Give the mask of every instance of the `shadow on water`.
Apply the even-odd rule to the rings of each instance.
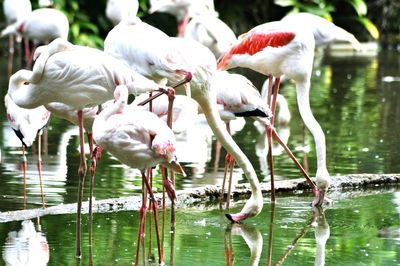
[[[400,217],[399,188],[378,188],[374,190],[334,191],[329,195],[335,204],[324,210],[312,209],[309,205],[311,198],[301,192],[291,196],[278,194],[276,206],[265,201],[263,212],[258,216],[241,224],[230,224],[212,200],[200,206],[176,210],[176,224],[172,231],[169,227],[169,210],[167,211],[164,238],[165,265],[368,265],[396,265],[400,264],[399,239]],[[400,165],[398,161],[400,157],[398,133],[400,129],[399,54],[383,51],[375,56],[352,55],[340,56],[327,55],[321,58],[313,73],[312,81],[311,104],[316,117],[326,134],[328,168],[332,176],[359,173],[400,173]],[[26,257],[32,253],[49,265],[75,265],[75,214],[41,216],[40,223],[43,231],[35,229],[32,221],[0,223],[0,237],[4,262],[8,263],[16,253]],[[94,213],[92,246],[88,232],[88,215],[83,216],[83,250],[82,265],[131,265],[135,260],[140,212],[132,211]],[[64,121],[52,117],[48,131],[47,154],[43,156],[43,174],[46,206],[76,202],[77,175],[79,160],[77,129]],[[221,184],[223,175],[223,150],[219,155],[215,153],[215,140],[203,120],[199,119],[192,131],[178,137],[181,147],[181,160],[188,177],[176,179],[176,189],[192,188],[211,184]],[[0,177],[2,181],[0,189],[0,212],[23,209],[22,178],[20,168],[20,143],[3,118],[0,125],[1,153]],[[134,170],[126,168],[108,154],[104,154],[96,174],[94,194],[97,200],[141,194],[141,179]],[[302,125],[296,104],[296,94],[293,84],[287,82],[281,90],[287,101],[292,118],[286,128],[278,126],[278,130],[286,130],[288,144],[300,160],[308,163],[310,175],[315,175],[316,161],[314,144]],[[265,140],[249,119],[233,137],[254,165],[261,181],[268,181],[268,168],[266,163]],[[41,206],[39,183],[35,162],[38,158],[34,150],[28,150],[27,209]],[[274,161],[279,179],[298,178],[300,174],[287,156],[280,155],[277,149]],[[157,246],[148,224],[140,259],[151,257],[157,261]],[[7,58],[1,58],[0,75],[1,98],[7,92]],[[234,169],[234,184],[245,182],[241,169]],[[258,74],[249,73],[253,82],[259,89],[264,81]],[[162,186],[157,168],[154,187],[159,192]],[[232,211],[239,211],[243,202],[232,202]],[[36,236],[26,241],[25,230]],[[0,105],[1,112],[5,114],[4,106]]]

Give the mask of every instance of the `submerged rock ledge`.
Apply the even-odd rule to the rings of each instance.
[[[353,174],[355,175],[337,176],[332,176],[332,183],[329,193],[335,193],[344,190],[349,190],[373,187],[392,186],[400,186],[400,174]],[[217,200],[219,196],[220,186],[208,185],[200,188],[188,189],[177,191],[177,196],[176,207],[179,208],[191,207],[195,206],[199,207],[207,205],[212,205],[218,208]],[[0,212],[0,223],[30,219],[47,215],[70,214],[76,213],[76,204],[61,204],[56,206],[41,208],[14,211]],[[141,206],[141,195],[128,197],[99,200],[94,200],[93,208],[93,212],[110,212],[126,210],[139,210]],[[276,193],[306,193],[312,197],[310,189],[304,178],[288,180],[275,181]],[[233,199],[247,198],[251,193],[249,184],[245,183],[236,186],[232,194]],[[270,182],[261,183],[263,194],[270,193]],[[83,202],[82,213],[88,213],[88,202]],[[154,195],[160,201],[162,196],[160,192]],[[168,199],[166,204],[170,204]]]

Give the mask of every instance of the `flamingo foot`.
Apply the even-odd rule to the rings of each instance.
[[[175,201],[176,199],[176,194],[175,189],[173,183],[170,179],[166,177],[166,178],[163,179],[163,186],[165,187],[167,194],[171,201]]]
[[[243,213],[238,213],[236,214],[225,214],[226,218],[232,222],[233,223],[238,223],[250,217],[249,214]]]

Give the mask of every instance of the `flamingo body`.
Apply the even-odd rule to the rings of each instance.
[[[33,11],[27,16],[24,17],[13,24],[10,25],[3,30],[1,34],[3,36],[5,35],[18,33],[27,38],[32,40],[37,43],[47,43],[59,37],[66,39],[68,38],[69,28],[69,23],[67,18],[65,14],[57,9],[47,8],[41,8]]]
[[[318,47],[337,41],[345,41],[351,43],[354,49],[359,50],[362,48],[359,42],[354,36],[354,35],[340,27],[337,26],[333,23],[323,18],[313,14],[302,12],[298,13],[290,13],[281,19],[282,21],[296,25],[301,25],[305,28],[311,29],[313,33],[315,41],[315,46]]]
[[[297,93],[297,99],[299,110],[305,124],[314,136],[317,154],[317,165],[316,182],[319,189],[319,196],[314,199],[317,201],[312,204],[321,205],[325,194],[330,184],[330,177],[326,165],[326,151],[325,136],[321,127],[314,117],[311,110],[309,98],[311,78],[315,44],[313,33],[307,29],[302,29],[286,22],[278,21],[263,24],[255,27],[242,36],[241,40],[219,59],[218,68],[223,70],[235,67],[242,67],[249,68],[265,75],[272,75],[279,78],[283,75],[295,81]]]
[[[62,118],[70,122],[75,125],[78,125],[78,118],[77,114],[78,110],[71,106],[58,102],[54,102],[46,104],[45,108],[49,111],[54,115],[58,117]],[[83,126],[85,130],[85,132],[90,133],[92,132],[92,127],[95,117],[97,114],[99,110],[98,106],[93,106],[95,107],[89,107],[82,109],[84,119],[83,124]]]
[[[71,106],[78,110],[88,107],[95,106],[113,98],[113,92],[117,84],[127,84],[130,93],[139,94],[147,91],[158,90],[157,84],[145,78],[132,70],[124,64],[111,56],[99,50],[87,47],[75,46],[58,38],[48,46],[43,46],[43,50],[38,48],[39,55],[34,66],[33,71],[24,70],[20,70],[10,77],[9,88],[9,94],[16,104],[25,108],[33,108],[53,102],[61,102]]]
[[[130,16],[136,16],[137,13],[139,8],[139,4],[138,0],[109,0],[107,1],[106,10],[106,15],[109,20],[115,25],[117,24],[123,19]]]
[[[247,78],[239,74],[234,73],[230,73],[226,71],[218,71],[211,80],[211,88],[217,90],[217,103],[220,107],[219,112],[223,121],[228,121],[236,118],[237,117],[245,117],[247,116],[268,118],[271,114],[269,109],[266,105],[257,89],[254,86]]]
[[[182,60],[176,50],[168,41],[169,37],[162,31],[144,22],[137,18],[123,21],[111,30],[106,37],[104,44],[104,51],[118,59],[122,60],[132,68],[141,74],[158,82],[162,82],[165,78],[172,82],[180,81],[185,75],[187,66],[182,64]]]
[[[230,27],[217,17],[212,14],[207,13],[205,14],[199,15],[192,18],[186,27],[184,37],[193,39],[201,43],[210,49],[214,54],[216,58],[217,58],[230,48],[229,47],[235,43],[237,39],[235,34]]]
[[[7,24],[12,24],[22,19],[27,16],[32,12],[32,8],[30,0],[4,0],[3,5],[3,9],[4,15],[6,19]]]
[[[137,168],[143,172],[147,169],[155,166],[160,163],[169,166],[176,163],[175,150],[175,138],[174,134],[167,124],[153,113],[142,110],[137,110],[133,111],[132,109],[124,110],[126,105],[127,96],[122,95],[117,97],[116,103],[103,110],[96,118],[93,125],[93,137],[97,144],[112,154],[123,163],[133,168]],[[125,86],[118,86],[115,94],[119,93],[120,88]]]
[[[218,68],[222,70],[240,66],[249,68],[265,75],[281,76],[284,74],[289,78],[296,80],[302,80],[306,74],[310,76],[314,53],[314,41],[312,33],[307,31],[298,32],[293,27],[289,27],[283,23],[275,22],[259,25],[246,34],[242,35],[240,42],[231,47],[229,51],[219,58]]]

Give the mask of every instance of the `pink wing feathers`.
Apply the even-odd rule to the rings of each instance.
[[[246,54],[253,55],[261,51],[266,47],[277,47],[284,46],[291,42],[295,37],[295,32],[277,31],[264,33],[260,32],[251,32],[241,35],[241,41],[233,46],[224,55],[219,58],[218,63],[218,69],[224,69],[228,64],[229,59],[234,55],[242,54]]]

